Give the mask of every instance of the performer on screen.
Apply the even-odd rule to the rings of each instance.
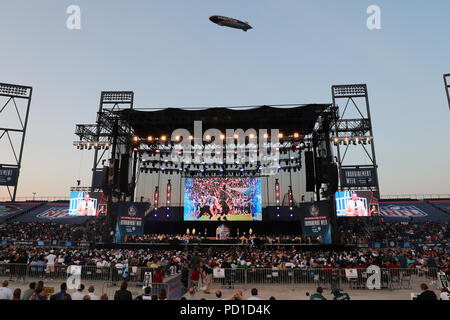
[[[78,206],[76,212],[77,215],[84,215],[88,216],[95,215],[95,213],[94,202],[91,200],[88,192],[84,192],[83,200],[78,202]]]
[[[211,211],[212,201],[213,201],[211,197],[207,196],[202,196],[201,201],[201,205],[199,214],[198,218],[200,219],[204,214],[208,214],[209,215],[209,219],[212,219],[213,215]]]
[[[367,211],[363,202],[364,201],[358,200],[358,196],[356,192],[351,192],[351,197],[352,199],[348,201],[346,207],[345,212],[347,216],[367,216]]]
[[[228,221],[227,216],[230,210],[226,200],[227,200],[226,186],[224,184],[222,191],[221,189],[220,198],[220,205],[221,209],[219,218],[217,219],[220,221]]]

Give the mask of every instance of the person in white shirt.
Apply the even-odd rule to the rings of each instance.
[[[83,299],[85,295],[85,294],[81,292],[85,289],[83,288],[85,288],[83,284],[80,284],[79,289],[71,295],[72,300],[83,300]]]
[[[254,287],[251,291],[252,296],[247,299],[248,300],[260,300],[262,299],[258,297],[258,290],[255,288]]]
[[[442,288],[440,295],[440,300],[450,300],[450,295],[447,288]]]
[[[55,261],[57,257],[56,256],[53,252],[55,251],[51,250],[49,256],[48,254],[46,258],[47,262],[47,271],[51,273],[54,273],[55,271]]]
[[[91,300],[99,300],[99,297],[98,296],[94,294],[95,289],[94,286],[90,285],[92,286],[89,286],[88,290],[88,294],[91,298]]]
[[[13,297],[13,293],[11,289],[9,287],[8,289],[8,284],[9,284],[7,280],[5,280],[2,282],[2,286],[0,289],[0,300],[11,300]]]

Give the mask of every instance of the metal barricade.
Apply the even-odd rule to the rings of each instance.
[[[252,268],[244,269],[239,268],[235,269],[224,269],[224,277],[217,278],[213,277],[213,284],[231,288],[237,285],[262,285],[285,286],[320,286],[326,288],[330,288],[334,287],[352,289],[367,289],[369,282],[373,280],[372,278],[379,276],[380,289],[410,289],[430,280],[436,280],[438,269],[401,269],[397,268],[387,269],[380,269],[379,275],[374,275],[363,268],[340,269],[334,268],[300,268],[284,269]]]
[[[8,278],[11,280],[22,280],[25,282],[27,275],[27,265],[25,264],[3,263],[4,264],[0,264],[0,277]]]

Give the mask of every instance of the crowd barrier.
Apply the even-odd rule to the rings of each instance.
[[[213,276],[212,284],[225,287],[243,286],[252,285],[259,286],[263,285],[276,286],[290,286],[294,287],[303,285],[314,286],[321,286],[325,288],[335,287],[352,289],[367,288],[369,283],[374,283],[373,272],[367,269],[345,269],[301,268],[275,269],[263,268],[235,268],[229,269],[215,268]],[[117,286],[124,280],[133,286],[142,288],[146,280],[145,275],[149,272],[152,277],[150,281],[154,288],[165,288],[168,292],[168,287],[163,284],[153,283],[154,275],[156,270],[152,268],[132,266],[128,267],[117,267],[77,266],[81,282],[100,281],[104,282],[104,290]],[[53,266],[48,266],[44,264],[9,264],[2,263],[0,267],[0,277],[19,281],[28,282],[36,280],[56,280],[67,281],[73,273],[72,266],[59,265]],[[380,289],[409,289],[422,283],[436,280],[438,269],[432,268],[425,268],[403,269],[397,268],[393,269],[379,269]],[[164,276],[179,275],[182,268],[181,264],[174,266],[167,266],[162,269]]]
[[[304,285],[320,286],[326,288],[336,287],[341,288],[356,289],[369,288],[370,284],[375,285],[375,279],[372,272],[366,269],[314,269],[310,268],[304,269],[299,268],[287,269],[241,269],[238,268],[234,269],[216,269],[214,272],[213,283],[225,287],[233,287],[237,285],[245,286],[250,285],[261,286],[261,285],[284,286],[292,286],[292,287]],[[438,269],[414,269],[379,269],[379,280],[380,289],[409,289],[423,282],[427,283],[431,280],[436,280]]]
[[[26,264],[0,263],[0,277],[9,277],[10,279],[27,281],[28,280],[38,279],[57,280],[65,280],[72,275],[71,266],[63,265],[57,265],[53,266],[44,264]],[[126,280],[132,282],[142,282],[146,272],[150,272],[154,276],[156,270],[152,268],[142,267],[101,267],[86,265],[80,266],[81,270],[80,277],[82,281],[119,281]],[[170,274],[171,270],[167,268],[167,273],[164,269],[166,275]]]

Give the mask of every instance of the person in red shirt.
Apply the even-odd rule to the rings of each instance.
[[[154,278],[153,282],[156,283],[161,283],[163,282],[163,278],[164,276],[162,271],[161,268],[158,268],[154,276]]]
[[[192,287],[195,289],[193,290],[197,290],[199,282],[200,274],[200,272],[197,267],[192,271],[191,277]]]
[[[20,298],[21,294],[21,290],[20,288],[16,288],[14,291],[12,300],[21,300]]]

